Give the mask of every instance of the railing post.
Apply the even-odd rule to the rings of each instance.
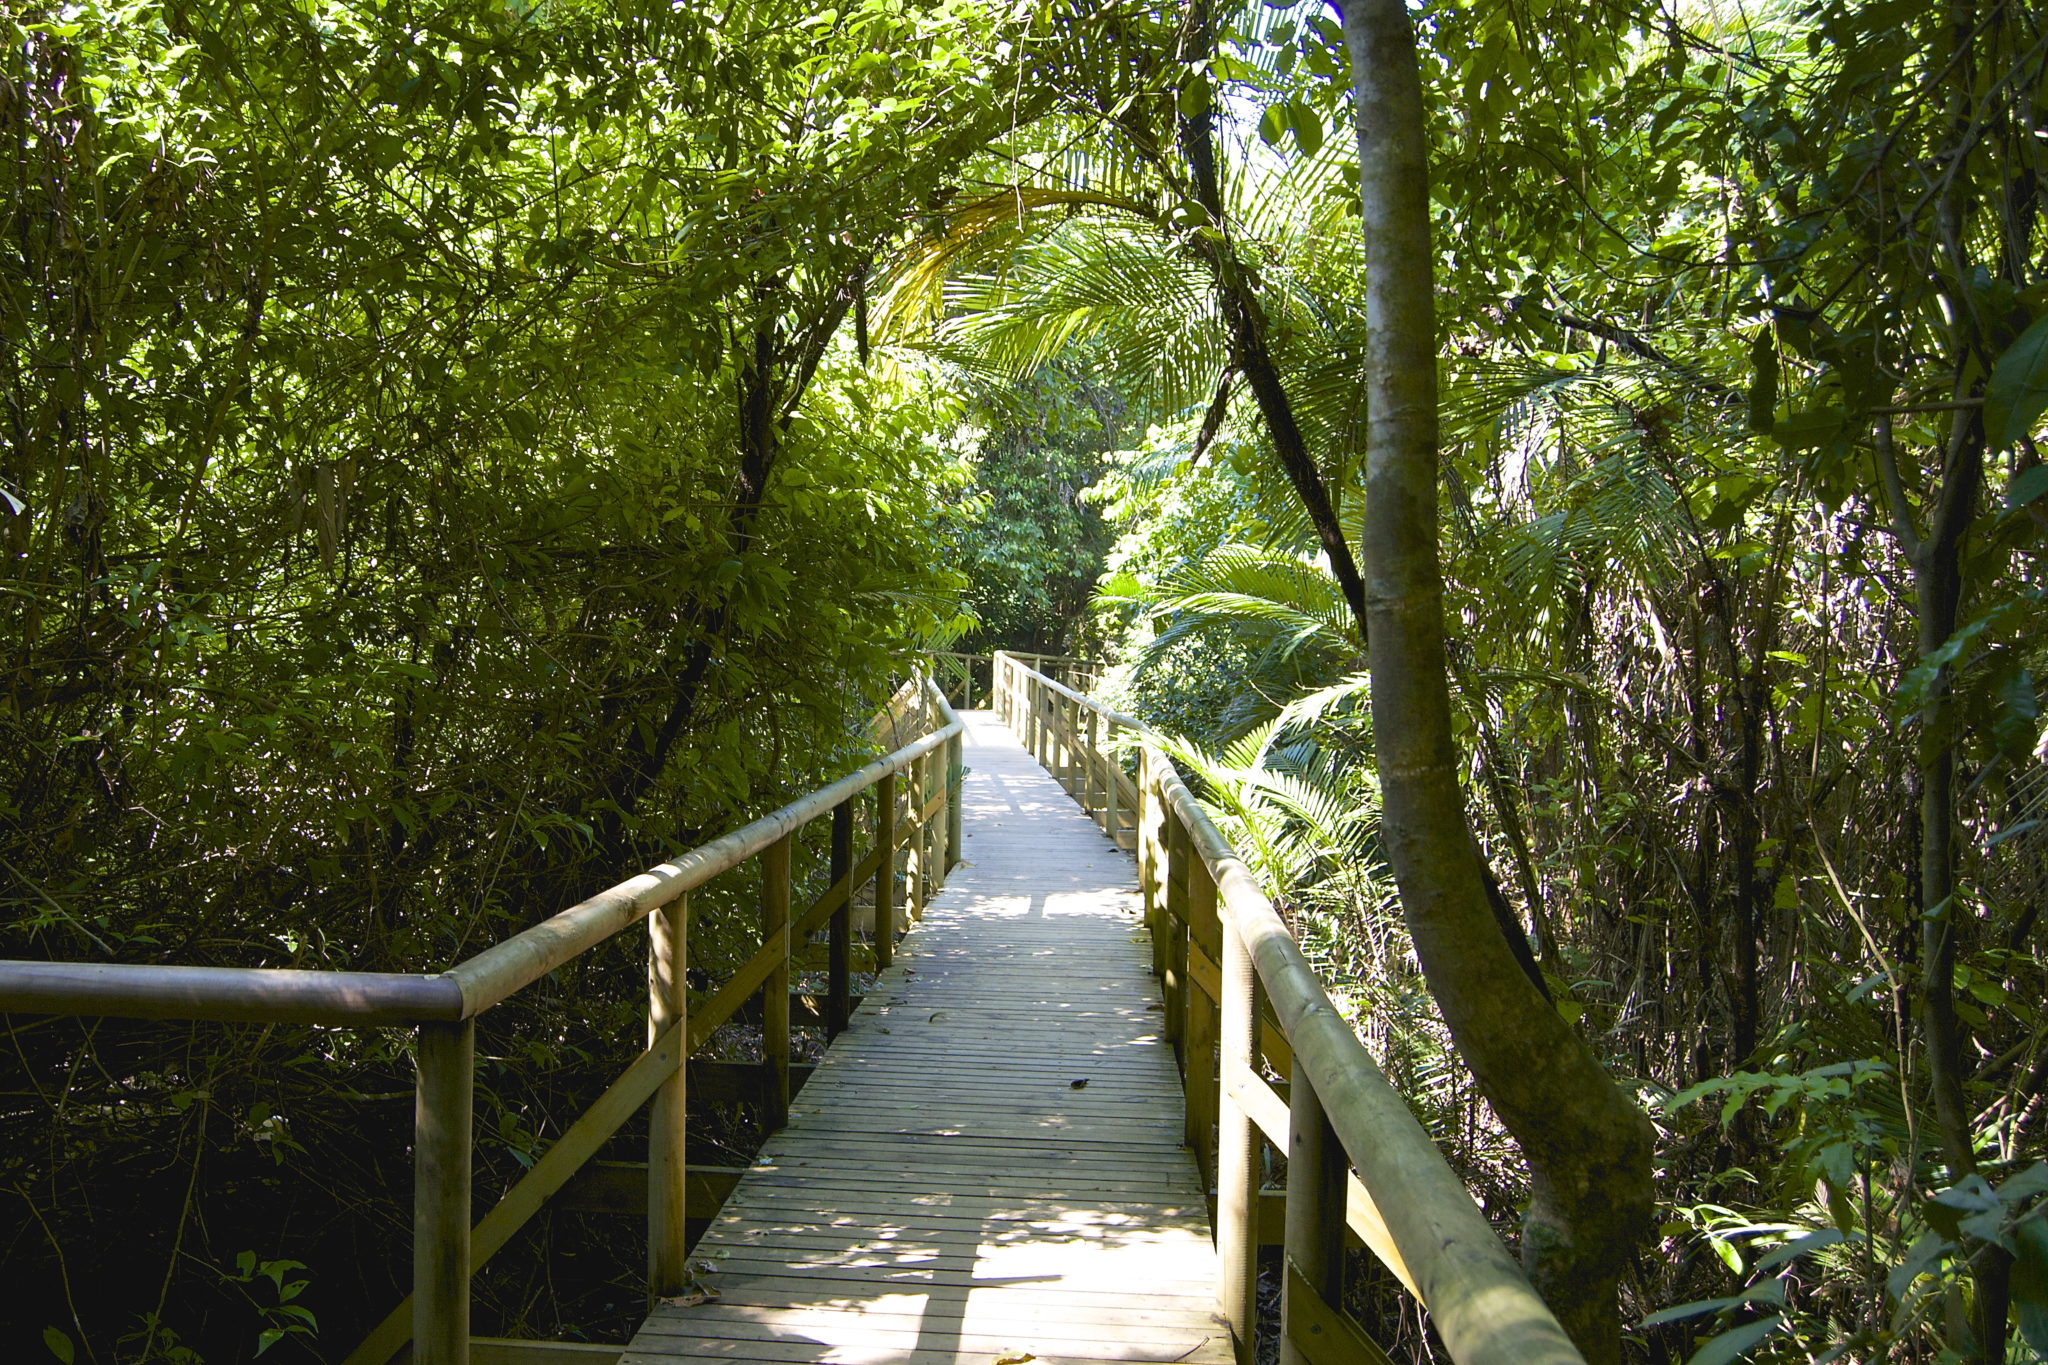
[[[937,798],[940,808],[927,823],[925,835],[927,877],[925,891],[927,903],[942,888],[950,866],[946,861],[946,843],[950,820],[950,788],[945,770],[948,749],[943,745],[928,756],[927,778],[930,790],[927,796],[927,805]]]
[[[1086,808],[1085,782],[1082,777],[1083,768],[1080,750],[1082,740],[1078,704],[1061,694],[1059,701],[1066,743],[1063,765],[1063,786]]]
[[[1206,1182],[1214,1183],[1217,1171],[1213,1144],[1218,1113],[1218,1006],[1196,980],[1189,968],[1183,989],[1185,1020],[1182,1047],[1186,1101],[1186,1138]],[[1183,833],[1183,847],[1186,851],[1188,914],[1184,936],[1188,958],[1200,948],[1194,928],[1215,918],[1216,888],[1207,866]]]
[[[1105,828],[1113,844],[1121,850],[1121,817],[1119,797],[1119,782],[1121,767],[1114,754],[1117,727],[1114,721],[1103,720],[1101,730],[1103,741],[1102,752]]]
[[[1039,763],[1050,772],[1056,768],[1058,745],[1058,735],[1056,718],[1053,707],[1053,695],[1039,677],[1033,677],[1032,685],[1037,702],[1036,709],[1038,714],[1040,743]]]
[[[844,900],[829,920],[828,977],[826,1020],[828,1038],[835,1038],[846,1030],[850,1009],[850,968],[853,888],[848,884]],[[828,875],[830,885],[835,886],[850,877],[853,866],[853,806],[850,798],[832,809]]]
[[[1097,785],[1099,761],[1100,716],[1091,708],[1083,708],[1076,705],[1077,714],[1086,713],[1081,734],[1081,780],[1083,809],[1092,817],[1097,817],[1102,808],[1097,799]]]
[[[473,1019],[452,1023],[423,1023],[418,1026],[415,1144],[413,1361],[417,1365],[468,1365],[470,1328],[471,1192],[475,1025]]]
[[[761,852],[763,883],[761,909],[763,947],[779,945],[780,962],[763,983],[762,1031],[765,1060],[768,1069],[765,1126],[770,1133],[787,1125],[789,1098],[790,988],[789,939],[791,835],[784,835]]]
[[[1046,733],[1043,716],[1043,692],[1037,678],[1025,673],[1023,683],[1026,700],[1027,730],[1027,749],[1042,767],[1045,762],[1044,748]]]
[[[881,854],[874,887],[874,940],[877,970],[884,970],[892,964],[895,941],[896,895],[895,866],[896,821],[895,816],[897,776],[892,772],[883,776],[876,785],[877,798],[876,841]]]
[[[1222,916],[1219,1087],[1217,1170],[1217,1245],[1220,1264],[1218,1303],[1235,1336],[1238,1361],[1248,1365],[1255,1359],[1257,1266],[1257,1138],[1249,1116],[1236,1094],[1239,1075],[1252,1076],[1257,979],[1248,949],[1228,912]]]
[[[944,866],[948,872],[963,861],[963,815],[961,798],[964,780],[964,735],[957,734],[946,743],[947,776],[949,797],[946,836],[946,854]]]
[[[1343,1241],[1347,1167],[1343,1150],[1331,1129],[1318,1096],[1303,1067],[1297,1062],[1292,1075],[1290,1094],[1290,1149],[1288,1155],[1279,1365],[1311,1365],[1312,1357],[1295,1343],[1295,1333],[1309,1331],[1306,1321],[1315,1317],[1311,1306],[1299,1303],[1302,1292],[1313,1293],[1334,1310],[1343,1303]]]
[[[1164,816],[1165,853],[1164,917],[1167,936],[1167,964],[1163,978],[1167,1005],[1166,1016],[1168,1038],[1182,1047],[1183,1075],[1188,1074],[1185,1053],[1186,1026],[1189,1007],[1188,951],[1190,940],[1187,918],[1189,848],[1186,833],[1176,812],[1165,802],[1163,781],[1160,792],[1165,809]]]
[[[921,921],[925,892],[924,842],[926,833],[922,813],[926,789],[926,757],[913,759],[908,771],[909,778],[906,805],[906,817],[909,827],[907,844],[906,885],[906,908],[911,922]]]
[[[1148,743],[1139,750],[1139,804],[1136,831],[1136,851],[1145,922],[1151,937],[1154,977],[1164,986],[1168,968],[1168,922],[1165,912],[1161,863],[1164,853],[1161,837],[1161,803],[1154,768],[1154,751]]]
[[[682,1292],[686,1286],[686,1175],[687,1057],[679,1055],[677,1069],[655,1092],[649,1114],[648,1159],[648,1283],[650,1299]],[[671,1024],[687,1029],[687,892],[649,914],[647,1039],[650,1047]]]
[[[1072,787],[1069,777],[1072,743],[1072,734],[1069,722],[1067,699],[1061,694],[1047,688],[1049,705],[1051,709],[1055,744],[1053,751],[1053,773],[1063,790],[1072,796]]]

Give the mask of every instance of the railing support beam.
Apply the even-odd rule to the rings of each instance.
[[[885,970],[892,964],[895,944],[896,900],[896,776],[892,773],[880,779],[876,786],[876,837],[881,856],[874,886],[874,942],[877,970]]]
[[[836,1038],[847,1029],[849,1012],[852,926],[851,893],[829,920],[828,977],[826,1020],[828,1038]],[[832,814],[828,877],[830,885],[836,886],[850,875],[853,867],[853,806],[851,800],[835,807]]]
[[[1325,1305],[1340,1309],[1343,1302],[1343,1244],[1347,1165],[1312,1082],[1297,1068],[1289,1090],[1289,1144],[1285,1214],[1282,1316],[1279,1346],[1279,1365],[1313,1365],[1296,1341],[1314,1307],[1297,1302],[1301,1289],[1317,1294]]]
[[[415,1136],[413,1362],[417,1365],[467,1365],[470,1321],[471,1178],[475,1036],[474,1019],[451,1023],[425,1023],[418,1028]]]
[[[676,1072],[656,1090],[649,1112],[648,1161],[648,1284],[650,1299],[682,1292],[686,1285],[686,1169],[687,1067],[679,1054]],[[651,1049],[669,1026],[687,1018],[687,893],[649,915],[647,1038]]]
[[[1222,998],[1220,1002],[1220,1072],[1217,1163],[1217,1240],[1220,1265],[1218,1300],[1219,1310],[1233,1329],[1239,1365],[1251,1365],[1256,1357],[1257,1221],[1257,1137],[1250,1117],[1236,1096],[1232,1080],[1239,1072],[1252,1073],[1255,1064],[1256,976],[1247,947],[1226,916],[1222,926]]]
[[[784,835],[763,851],[761,858],[763,881],[761,908],[762,939],[764,948],[780,945],[780,964],[769,973],[763,985],[762,1030],[765,1059],[772,1075],[768,1087],[765,1126],[770,1133],[785,1127],[788,1122],[790,1017],[789,984],[789,940],[791,835]]]

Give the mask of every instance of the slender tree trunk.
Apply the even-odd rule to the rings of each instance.
[[[1322,475],[1308,449],[1267,342],[1267,320],[1259,304],[1255,280],[1238,258],[1230,239],[1214,145],[1213,112],[1204,101],[1202,109],[1177,117],[1176,140],[1189,174],[1191,195],[1210,219],[1211,233],[1194,235],[1194,250],[1211,267],[1220,309],[1229,335],[1232,367],[1243,375],[1264,419],[1276,455],[1311,524],[1336,581],[1363,634],[1367,615],[1363,582]],[[1214,48],[1214,22],[1210,0],[1189,0],[1177,57],[1188,65],[1208,60]],[[1219,403],[1227,399],[1227,387],[1219,386]],[[1207,82],[1205,74],[1189,77]]]
[[[1966,1031],[1953,1002],[1958,948],[1955,905],[1956,884],[1955,739],[1948,667],[1938,672],[1918,727],[1920,921],[1921,925],[1921,1017],[1929,1086],[1942,1153],[1953,1179],[1976,1171],[1972,1118],[1964,1089]],[[1979,419],[1968,412],[1958,415],[1945,458],[1933,524],[1913,555],[1919,648],[1923,658],[1944,645],[1960,625],[1964,545],[1982,479],[1983,443]],[[1969,1256],[1973,1281],[1972,1346],[1965,1359],[1998,1365],[2005,1359],[2011,1256],[1994,1243],[1982,1243]]]
[[[1364,545],[1374,721],[1387,853],[1431,991],[1484,1093],[1529,1160],[1534,1195],[1523,1226],[1523,1264],[1576,1343],[1595,1365],[1621,1359],[1616,1282],[1650,1225],[1652,1127],[1583,1042],[1530,983],[1496,926],[1471,840],[1451,727],[1438,552],[1436,343],[1423,107],[1412,20],[1404,0],[1350,0],[1343,11],[1357,110],[1368,283],[1368,479]]]

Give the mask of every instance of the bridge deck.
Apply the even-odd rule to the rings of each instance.
[[[1183,1107],[1139,916],[1133,860],[1113,847],[989,712],[966,712],[963,867],[958,868],[793,1105],[790,1125],[769,1142],[691,1258],[719,1299],[693,1307],[660,1306],[641,1328],[621,1365],[693,1360],[910,1365],[1111,1360],[1228,1365],[1230,1334],[1213,1315],[1216,1262],[1194,1163],[1182,1145]]]

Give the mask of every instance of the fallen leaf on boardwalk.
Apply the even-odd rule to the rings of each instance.
[[[680,1308],[688,1308],[719,1300],[722,1296],[719,1290],[702,1285],[686,1293],[661,1298],[661,1304]]]
[[[1024,1365],[1036,1359],[1034,1355],[1028,1352],[1017,1350],[1011,1350],[997,1354],[993,1365]]]
[[[1153,1003],[1146,1006],[1146,1011],[1164,1012],[1165,1008],[1164,1004],[1160,1003]]]
[[[928,1022],[939,1022],[944,1016],[944,1011],[932,1013],[929,1017]]]
[[[1085,1088],[1088,1084],[1088,1078],[1081,1078],[1070,1081],[1070,1088],[1074,1090],[1080,1090]]]

